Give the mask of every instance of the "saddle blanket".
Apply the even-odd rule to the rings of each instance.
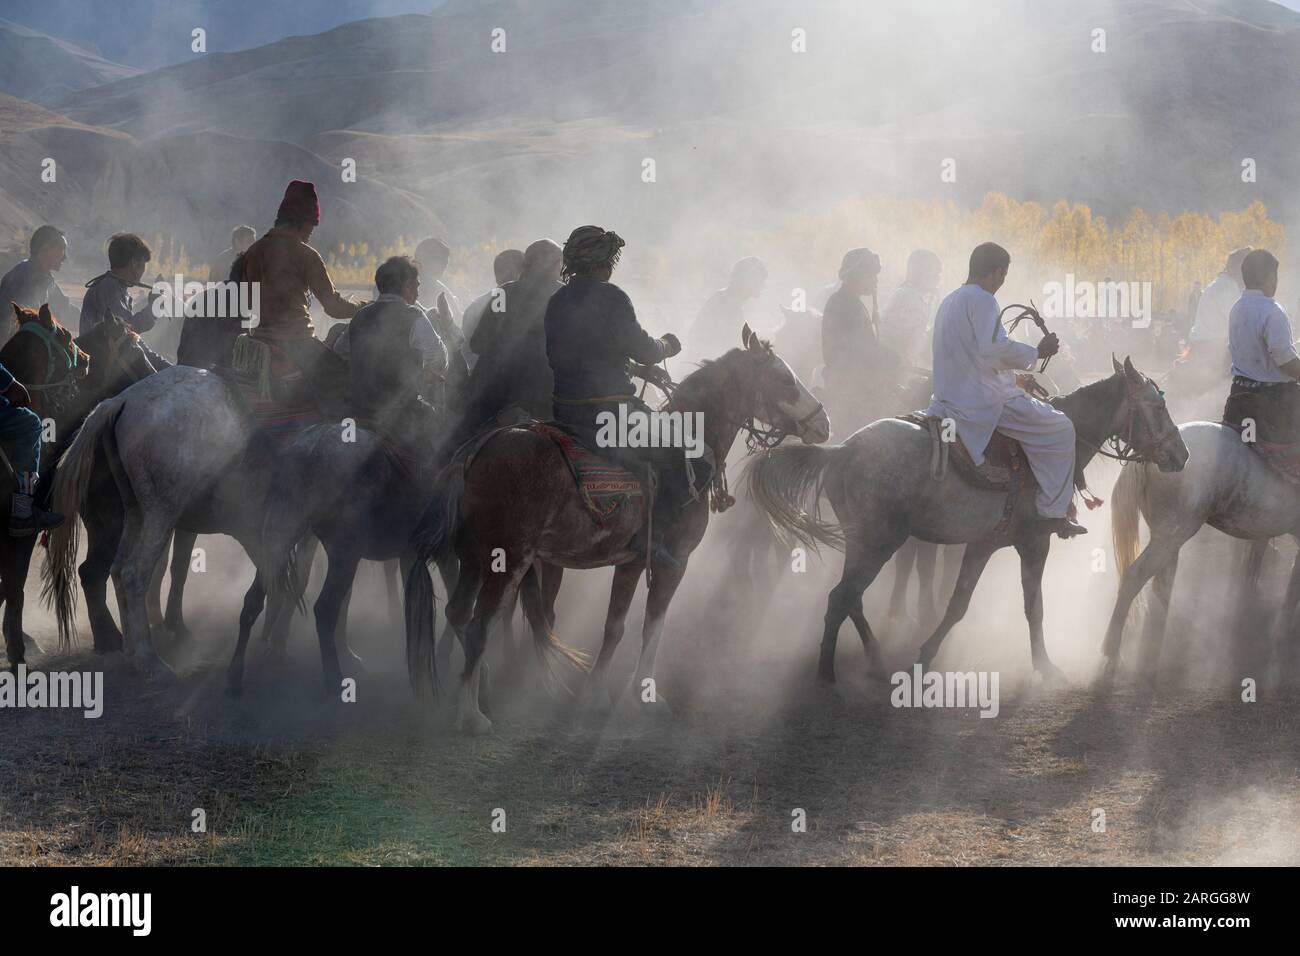
[[[569,432],[551,423],[533,422],[523,426],[553,442],[562,453],[585,504],[599,523],[603,523],[630,499],[643,496],[642,482],[631,471],[597,455],[584,446]]]
[[[984,464],[977,466],[960,437],[955,435],[953,442],[943,442],[941,419],[928,417],[921,412],[914,412],[897,418],[930,430],[935,445],[947,445],[947,458],[965,481],[980,489],[1005,492],[1018,491],[1021,485],[1031,486],[1035,483],[1032,470],[1028,468],[1022,447],[1018,442],[999,432],[994,433],[985,452]],[[932,463],[941,457],[942,449],[936,447]],[[943,477],[934,473],[939,469],[932,467],[932,477]]]
[[[295,365],[278,351],[273,351],[270,368],[273,384],[272,395],[269,399],[262,395],[257,379],[225,366],[213,369],[238,391],[256,423],[278,445],[285,445],[303,431],[322,420],[310,395],[303,385],[302,374]]]

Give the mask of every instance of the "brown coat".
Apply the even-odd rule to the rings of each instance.
[[[258,337],[278,339],[298,339],[315,337],[308,310],[308,294],[314,295],[328,316],[339,319],[351,319],[361,305],[344,298],[335,288],[319,253],[288,230],[273,228],[249,247],[245,257],[245,280],[260,283],[260,321],[252,334]]]

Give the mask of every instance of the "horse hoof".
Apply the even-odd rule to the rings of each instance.
[[[482,713],[472,712],[461,714],[457,721],[457,729],[460,733],[470,736],[481,736],[491,733],[493,728],[492,721]]]
[[[154,653],[149,655],[137,655],[133,662],[134,670],[149,681],[164,684],[176,683],[177,676],[170,666]]]
[[[1049,661],[1035,666],[1035,672],[1041,679],[1045,686],[1055,687],[1059,687],[1067,685],[1068,681],[1064,673],[1057,667]]]

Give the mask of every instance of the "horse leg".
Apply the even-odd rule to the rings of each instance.
[[[176,638],[187,639],[191,636],[183,617],[183,594],[198,534],[178,529],[173,533],[168,595],[163,621],[164,625]]]
[[[921,646],[919,661],[923,667],[928,667],[938,652],[944,639],[950,631],[965,615],[976,585],[996,547],[983,543],[968,543],[965,549],[954,589],[942,619],[932,636]]]
[[[338,553],[330,554],[327,549],[328,569],[324,583],[314,607],[323,673],[324,686],[327,695],[338,695],[342,682],[342,678],[335,641],[335,635],[339,614],[354,581],[359,559],[354,553]]]
[[[938,601],[935,594],[936,575],[939,546],[918,540],[916,544],[916,565],[918,580],[917,618],[923,627],[931,627],[938,619]]]
[[[8,663],[13,668],[25,661],[25,647],[23,637],[22,622],[25,593],[25,582],[30,564],[31,549],[34,542],[34,537],[21,541],[8,541],[8,550],[3,559],[3,589],[4,605],[3,626]]]
[[[153,644],[147,605],[150,583],[167,546],[173,523],[157,512],[140,515],[137,506],[128,510],[121,544],[113,569],[118,586],[119,600],[123,613],[123,628],[132,664],[151,678],[171,674],[171,670],[158,656]]]
[[[107,606],[107,582],[122,535],[122,517],[120,511],[110,518],[88,511],[83,517],[87,531],[87,547],[85,559],[77,569],[86,601],[87,612],[92,632],[94,653],[102,654],[122,650],[123,636]],[[76,520],[71,515],[67,520]]]
[[[613,698],[609,675],[609,666],[615,651],[624,634],[626,617],[628,613],[642,572],[642,567],[639,563],[633,562],[615,566],[601,648],[588,681],[591,691],[593,706],[606,711],[612,708]]]
[[[453,596],[459,591],[459,582],[462,575],[459,563],[454,555],[446,554],[434,558],[449,599],[446,612],[447,619],[443,632],[438,641],[436,652],[437,667],[440,674],[449,672],[452,648],[454,643],[459,641],[463,644],[463,627],[469,616],[465,615],[458,626],[453,626],[451,618],[451,603]],[[472,596],[468,607],[472,612]],[[463,613],[464,604],[460,605]]]
[[[1180,552],[1175,551],[1155,574],[1152,584],[1153,601],[1148,605],[1143,635],[1142,661],[1139,670],[1146,683],[1154,683],[1172,597]]]
[[[1048,681],[1064,682],[1064,675],[1052,662],[1046,652],[1043,633],[1044,607],[1042,593],[1042,578],[1051,543],[1049,535],[1036,534],[1016,544],[1021,564],[1021,577],[1025,614],[1029,625],[1032,663],[1035,671]]]
[[[531,565],[531,561],[521,555],[511,555],[507,560],[508,573],[485,574],[479,587],[465,642],[465,666],[463,671],[458,703],[457,728],[463,732],[476,735],[490,732],[492,724],[480,707],[479,701],[484,667],[483,655],[488,635],[504,604],[508,608],[511,602],[507,600]],[[462,563],[462,581],[466,576],[464,563]]]
[[[683,563],[676,568],[668,569],[655,568],[650,580],[643,631],[642,646],[635,675],[633,689],[634,693],[642,702],[655,705],[652,711],[668,712],[668,702],[658,691],[655,679],[656,662],[668,608],[685,572],[685,559],[679,555]]]
[[[894,557],[894,581],[890,599],[889,612],[890,621],[906,617],[906,604],[907,588],[913,567],[918,556],[918,542],[912,537],[899,548]]]
[[[228,696],[239,696],[242,692],[246,649],[252,629],[265,604],[266,591],[261,575],[257,574],[245,596],[239,620],[239,633],[237,646],[227,672],[226,691]]]
[[[846,540],[845,560],[840,581],[829,592],[818,666],[818,680],[827,684],[835,683],[834,658],[840,628],[846,619],[852,618],[870,660],[873,652],[872,633],[862,612],[862,595],[906,538],[898,541],[897,536],[872,548],[862,536],[853,535]]]
[[[1118,668],[1120,648],[1123,631],[1131,605],[1148,581],[1171,561],[1175,559],[1182,545],[1192,535],[1181,530],[1173,533],[1153,530],[1151,539],[1136,560],[1123,573],[1118,589],[1116,601],[1108,627],[1102,649],[1105,660],[1102,676],[1103,682],[1114,678]]]
[[[553,629],[556,621],[555,606],[562,583],[565,569],[561,566],[541,564],[541,581],[544,611],[548,625]]]
[[[386,584],[390,627],[395,633],[400,633],[404,627],[404,617],[402,607],[401,584],[405,579],[403,572],[403,562],[398,558],[381,563],[381,572]]]
[[[164,621],[164,615],[161,603],[161,592],[171,538],[169,534],[168,541],[164,546],[158,562],[152,572],[147,597],[147,609],[151,626],[161,627]]]

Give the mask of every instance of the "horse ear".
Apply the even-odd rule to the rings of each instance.
[[[1117,359],[1112,352],[1112,358],[1113,370],[1116,375],[1124,371],[1124,367]]]
[[[1141,373],[1133,366],[1130,357],[1126,356],[1123,366],[1124,373],[1129,383],[1135,386],[1145,384],[1145,380]]]
[[[53,324],[53,317],[50,311],[48,303],[46,303],[41,305],[38,314],[40,319],[44,324],[51,325]]]
[[[741,334],[742,346],[747,349],[752,348],[753,333],[747,323],[742,326]]]
[[[11,304],[13,308],[16,317],[21,318],[23,313],[23,309],[18,303],[11,300]]]

